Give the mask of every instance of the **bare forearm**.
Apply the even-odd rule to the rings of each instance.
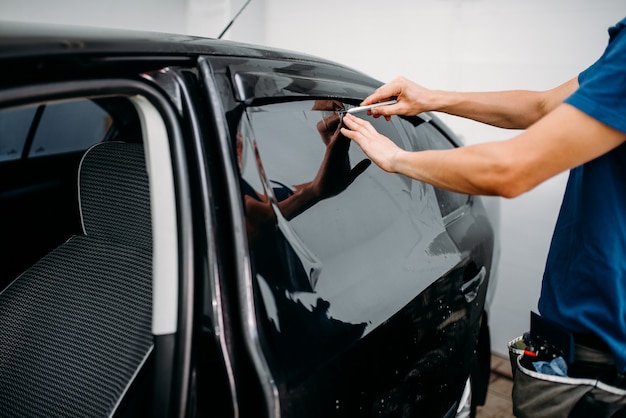
[[[405,175],[414,179],[425,182],[444,189],[461,193],[480,195],[514,196],[520,192],[508,188],[508,186],[514,186],[513,182],[508,182],[506,179],[511,177],[510,169],[511,165],[505,161],[493,157],[499,152],[493,148],[499,144],[493,144],[486,146],[481,144],[450,150],[433,150],[416,152],[402,151],[397,153],[392,163],[390,171]]]
[[[496,195],[507,197],[514,197],[530,190],[544,181],[562,172],[590,161],[623,144],[626,139],[624,133],[614,129],[594,119],[570,105],[562,104],[527,130],[506,141],[477,144],[448,150],[438,150],[415,152],[409,152],[402,150],[386,153],[391,156],[388,171],[397,172],[448,190],[471,194]]]
[[[455,92],[433,91],[433,110],[474,120],[497,127],[513,129],[524,129],[531,125],[543,116],[541,104],[541,96],[540,92],[517,90],[519,91],[489,92],[480,93],[466,92]]]
[[[574,78],[553,89],[546,91],[512,90],[497,92],[467,92],[463,93],[440,91],[432,91],[432,109],[453,115],[467,118],[498,127],[514,129],[526,129],[557,107],[566,98],[578,88],[578,79]]]
[[[555,88],[545,91],[513,90],[497,92],[454,92],[428,89],[403,77],[399,77],[382,86],[364,100],[362,104],[366,105],[386,100],[391,97],[397,97],[397,103],[372,109],[371,113],[374,117],[383,116],[388,119],[393,115],[415,115],[423,112],[438,111],[474,120],[495,126],[504,128],[523,129],[527,128],[552,111],[567,97],[578,88],[577,78],[573,78]]]

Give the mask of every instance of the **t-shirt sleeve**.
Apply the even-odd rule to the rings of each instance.
[[[580,87],[564,102],[573,106],[599,121],[626,134],[626,18],[609,30],[611,36],[609,44],[600,59],[579,75],[578,79]]]

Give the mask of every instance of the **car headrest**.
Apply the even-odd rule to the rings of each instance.
[[[95,145],[86,151],[80,164],[78,190],[81,218],[84,232],[87,236],[105,239],[116,243],[149,249],[151,245],[151,219],[149,185],[144,156],[144,150],[141,144],[118,142],[104,142]]]

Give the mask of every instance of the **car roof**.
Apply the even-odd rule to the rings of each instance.
[[[76,26],[0,21],[0,60],[17,59],[31,57],[46,57],[81,54],[150,55],[166,55],[170,56],[181,55],[213,55],[254,58],[276,59],[294,61],[309,61],[343,67],[340,64],[298,52],[231,41],[168,33]]]
[[[261,84],[280,87],[285,83],[300,88],[301,92],[254,88],[254,96],[241,90],[243,100],[266,99],[279,96],[301,96],[306,93],[311,96],[333,97],[342,92],[344,98],[361,99],[381,84],[370,76],[342,64],[304,53],[232,41],[177,34],[80,26],[10,22],[0,21],[0,63],[3,67],[3,75],[0,79],[0,86],[13,87],[36,80],[43,81],[83,79],[93,77],[110,77],[147,72],[172,65],[194,66],[199,57],[212,57],[212,62],[232,66],[233,77],[238,77],[242,88],[252,85],[256,86],[258,78],[273,79],[272,83]],[[344,81],[344,86],[338,85],[336,81]]]

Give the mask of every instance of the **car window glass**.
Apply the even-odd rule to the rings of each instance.
[[[406,121],[402,120],[402,123],[409,137],[409,150],[418,151],[430,149],[441,150],[454,148],[454,146],[439,130],[430,123],[422,123],[415,127]],[[457,193],[438,188],[434,188],[437,196],[441,213],[445,217],[468,203],[469,196],[465,194]]]
[[[93,102],[86,100],[48,104],[45,108],[30,148],[29,157],[43,156],[83,150],[96,143],[102,141],[111,124],[111,120],[107,113]]]
[[[460,261],[458,250],[446,232],[433,187],[400,175],[387,173],[368,161],[359,147],[345,138],[335,136],[338,118],[332,106],[325,108],[324,101],[304,101],[249,108],[238,132],[238,147],[249,240],[257,277],[277,347],[289,373],[306,370],[372,330],[407,304],[413,298]],[[359,114],[372,122],[381,133],[404,145],[408,139],[399,125]],[[313,200],[307,191],[312,184],[318,193],[322,189],[325,199]]]
[[[31,106],[19,108],[9,109],[0,111],[0,161],[5,161],[19,159],[21,156],[23,148],[35,114],[37,106]]]
[[[109,114],[92,101],[84,99],[52,103],[43,103],[26,107],[6,109],[0,111],[0,161],[6,161],[20,159],[25,152],[28,157],[35,157],[81,151],[104,139],[112,124],[112,120]]]

